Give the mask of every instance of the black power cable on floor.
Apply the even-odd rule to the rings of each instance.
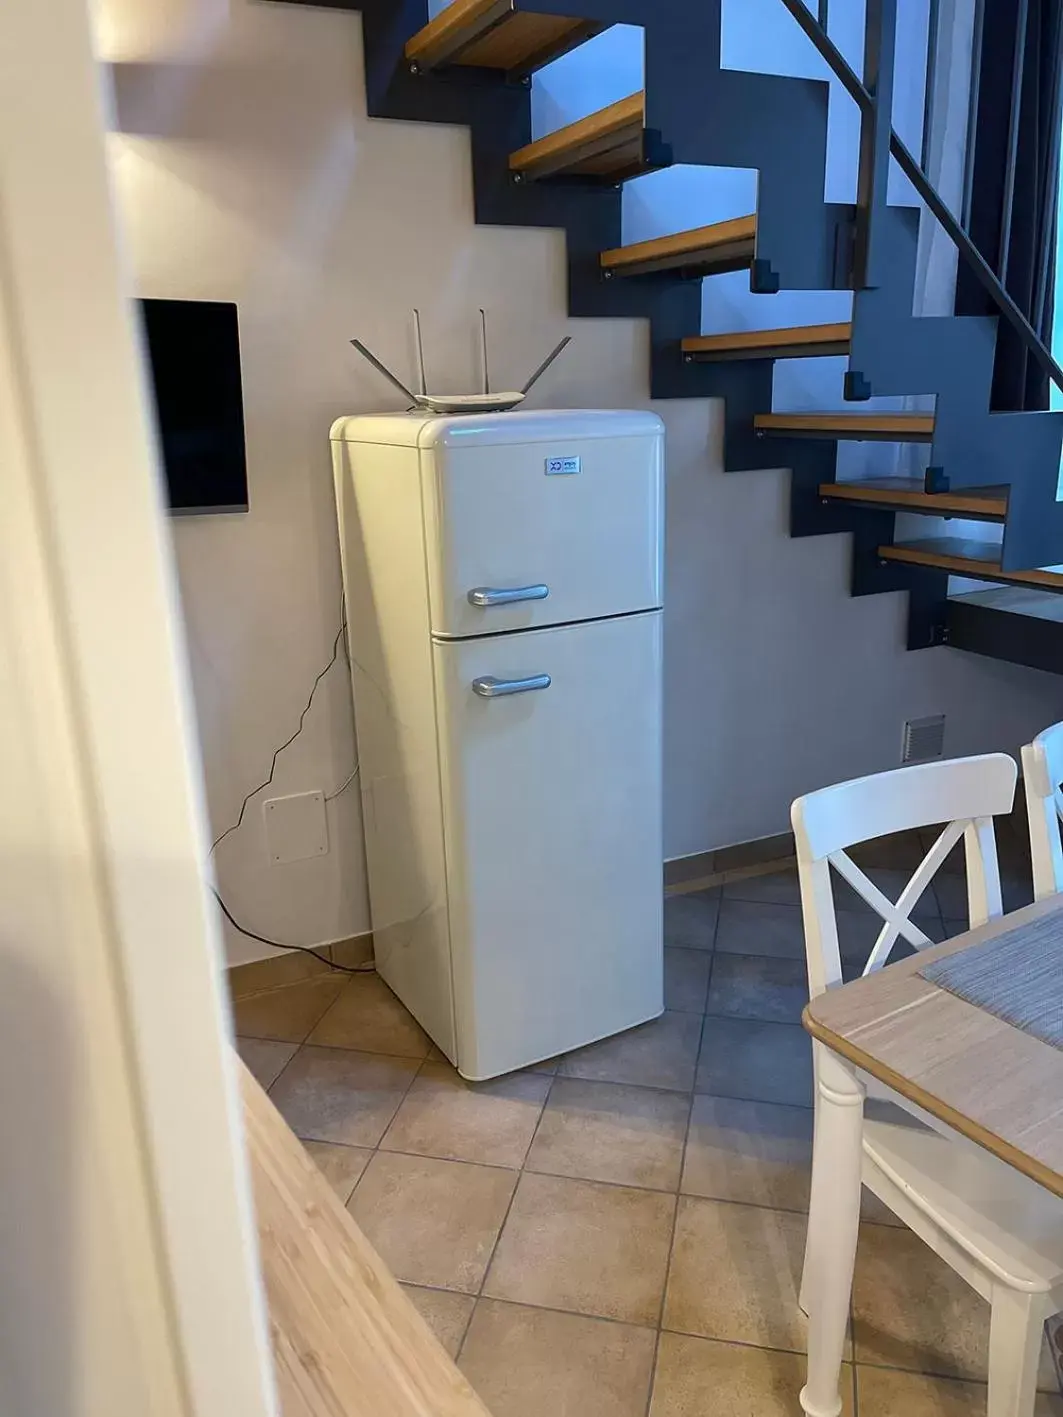
[[[237,931],[246,937],[273,948],[304,953],[320,961],[336,971],[354,974],[375,972],[375,965],[370,963],[362,966],[351,967],[338,964],[313,948],[274,941],[243,927],[233,916],[216,888],[212,885],[210,889],[224,916]]]

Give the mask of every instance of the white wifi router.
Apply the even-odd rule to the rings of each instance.
[[[356,350],[401,392],[409,401],[411,409],[417,408],[439,414],[488,413],[509,411],[521,404],[532,387],[571,341],[571,336],[565,336],[531,375],[521,390],[492,393],[490,389],[485,312],[480,310],[483,392],[470,394],[431,394],[427,391],[419,311],[414,309],[414,317],[421,391],[415,394],[395,375],[357,338],[350,341]]]

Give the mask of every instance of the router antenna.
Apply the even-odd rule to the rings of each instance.
[[[521,392],[525,396],[571,341],[572,336],[566,335],[534,372],[522,388]]]
[[[360,354],[409,400],[411,407],[418,405],[418,399],[359,339],[351,339],[350,342]]]
[[[421,395],[427,395],[427,387],[419,309],[413,308],[420,386]]]
[[[486,329],[486,318],[484,309],[480,308],[479,312],[480,318],[483,378],[483,392],[485,396],[490,394],[488,351]]]

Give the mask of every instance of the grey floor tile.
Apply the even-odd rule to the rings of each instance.
[[[667,1010],[660,1018],[567,1055],[560,1064],[559,1075],[599,1081],[609,1081],[688,1092],[693,1085],[701,1030],[701,1015]]]
[[[656,1367],[650,1417],[790,1417],[799,1412],[798,1396],[806,1377],[806,1364],[803,1355],[666,1332],[661,1335]],[[847,1363],[842,1369],[842,1417],[853,1417],[853,1371]],[[890,1417],[899,1417],[900,1407]]]
[[[487,1299],[480,1299],[459,1361],[463,1371],[493,1417],[644,1417],[652,1375],[656,1336],[653,1329]]]
[[[459,1076],[449,1063],[425,1062],[380,1144],[381,1149],[515,1168],[523,1163],[551,1084],[550,1076],[526,1071],[483,1083],[470,1083]]]
[[[646,1325],[656,1325],[665,1281],[676,1198],[665,1193],[524,1172],[483,1288],[484,1296]]]
[[[664,904],[664,939],[666,945],[692,949],[711,951],[713,947],[720,902],[720,893],[718,887],[704,891],[666,896]]]
[[[456,1358],[467,1330],[477,1300],[471,1295],[407,1284],[402,1284],[402,1288],[450,1357]]]
[[[722,888],[724,900],[800,905],[800,892],[797,870],[793,867],[783,871],[770,873],[727,882]]]
[[[800,1025],[770,1023],[752,1020],[709,1017],[705,1024],[695,1087],[699,1093],[811,1107],[813,1102],[813,1079],[811,1039]]]
[[[706,1010],[709,1015],[754,1019],[780,1023],[799,1023],[802,1011],[809,998],[806,968],[801,961],[760,956],[719,953],[715,956]]]
[[[274,1085],[270,1095],[295,1134],[301,1138],[372,1147],[376,1146],[394,1115],[419,1066],[416,1060],[378,1056],[343,1050],[306,1046],[301,1049]]]
[[[475,1294],[479,1289],[513,1194],[518,1174],[510,1170],[377,1151],[348,1204],[350,1212],[396,1278],[405,1282]]]
[[[673,1190],[678,1186],[690,1105],[684,1094],[617,1084],[557,1078],[526,1162],[527,1170],[654,1189]]]
[[[716,945],[717,953],[746,954],[778,957],[801,961],[805,959],[805,944],[802,912],[799,905],[726,899],[722,902]]]
[[[806,958],[804,923],[800,906],[765,902],[749,902],[726,900],[722,903],[716,948],[718,954],[750,954],[805,962]],[[845,963],[862,965],[869,957],[883,923],[881,918],[869,911],[837,910],[835,916],[841,957]],[[919,927],[936,939],[934,922],[922,921]]]
[[[299,1044],[274,1040],[237,1037],[235,1041],[239,1054],[248,1069],[264,1089],[269,1089],[294,1055]]]
[[[670,1010],[704,1013],[712,956],[708,951],[684,948],[666,947],[664,951],[664,989],[665,1007]]]
[[[813,1113],[805,1108],[700,1095],[695,1097],[686,1150],[681,1189],[686,1194],[789,1210],[807,1211],[811,1176]]]
[[[797,1352],[806,1349],[806,1322],[797,1304],[807,1218],[797,1213],[685,1196],[680,1197],[662,1326],[667,1330]]]
[[[373,1153],[371,1148],[342,1145],[336,1143],[307,1140],[304,1145],[307,1152],[341,1201],[346,1204]]]

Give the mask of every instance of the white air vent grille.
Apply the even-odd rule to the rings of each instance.
[[[937,715],[920,719],[907,721],[904,727],[902,755],[902,762],[907,763],[928,761],[942,756],[944,745],[945,715]]]

